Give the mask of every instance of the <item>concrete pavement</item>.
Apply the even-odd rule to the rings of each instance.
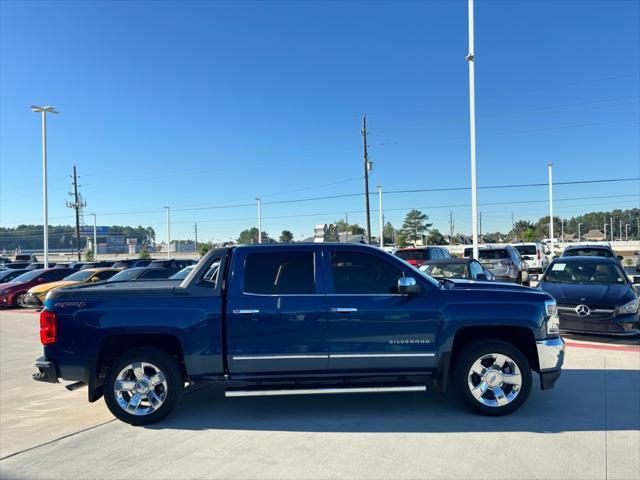
[[[38,384],[30,379],[32,360],[40,354],[36,314],[0,312],[0,477],[5,478],[128,478],[141,476],[158,478],[501,478],[632,479],[640,475],[640,352],[568,347],[566,368],[555,390],[543,392],[536,385],[527,404],[512,416],[497,418],[480,417],[468,412],[453,395],[446,396],[418,393],[292,397],[224,398],[218,388],[206,387],[186,395],[179,409],[162,423],[148,427],[132,427],[111,419],[102,401],[86,404],[86,389],[68,393],[61,385]]]

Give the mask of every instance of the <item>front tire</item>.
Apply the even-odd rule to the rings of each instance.
[[[178,362],[164,351],[153,348],[138,348],[127,352],[114,362],[108,372],[103,387],[105,401],[112,414],[122,421],[134,425],[146,425],[154,423],[166,417],[175,407],[181,399],[184,388],[184,379]]]
[[[492,339],[485,339],[463,346],[464,350],[459,356],[454,366],[454,382],[458,393],[467,406],[477,413],[489,416],[500,416],[512,413],[523,405],[530,393],[532,384],[532,376],[530,366],[525,356],[511,344],[503,341]]]
[[[27,293],[28,292],[21,292],[17,294],[16,294],[14,298],[13,305],[15,307],[25,307],[24,303]]]

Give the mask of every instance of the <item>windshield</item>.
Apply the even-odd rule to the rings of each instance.
[[[2,280],[6,278],[10,278],[15,275],[16,277],[20,275],[20,273],[15,271],[15,270],[8,269],[6,270],[0,271],[0,280]]]
[[[580,261],[576,262],[555,262],[545,275],[544,281],[554,283],[604,283],[613,284],[624,283],[624,274],[617,266],[610,263],[602,263],[590,261]]]
[[[28,282],[38,277],[43,272],[40,270],[34,270],[25,273],[13,279],[12,282],[17,283],[23,283]]]
[[[181,280],[187,277],[188,275],[194,267],[193,266],[189,266],[184,268],[170,277],[168,278],[173,279],[177,279]]]
[[[108,282],[133,280],[137,279],[140,273],[140,269],[132,268],[134,269],[128,269],[120,272],[115,275],[106,281]]]
[[[420,271],[436,278],[467,278],[467,271],[466,264],[462,263],[453,263],[451,264],[427,264],[420,267]]]
[[[400,250],[395,253],[398,257],[404,260],[423,260],[427,259],[427,250]]]
[[[609,258],[614,256],[612,251],[607,249],[587,248],[581,248],[579,249],[572,249],[564,252],[563,256],[567,257],[584,256],[590,256],[605,257]]]
[[[531,255],[535,256],[537,254],[537,250],[535,245],[516,245],[515,247],[521,255]]]
[[[91,277],[95,272],[87,271],[79,271],[77,272],[72,274],[64,278],[65,281],[82,281],[87,279]]]
[[[483,249],[479,251],[479,259],[509,259],[509,252],[505,249]]]

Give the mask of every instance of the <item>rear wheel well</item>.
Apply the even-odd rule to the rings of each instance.
[[[187,377],[182,348],[179,338],[173,335],[157,334],[136,334],[132,335],[114,335],[106,337],[101,342],[98,354],[95,374],[96,376],[96,386],[101,386],[110,367],[113,362],[127,351],[137,348],[146,347],[156,348],[164,351],[175,359],[178,363],[185,378]]]
[[[455,365],[457,357],[467,344],[482,339],[497,339],[508,343],[520,350],[527,359],[533,371],[539,371],[539,365],[535,339],[532,332],[527,327],[503,326],[480,326],[476,327],[462,327],[455,335],[452,351],[452,356],[451,367]]]

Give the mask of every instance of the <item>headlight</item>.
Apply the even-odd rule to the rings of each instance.
[[[619,307],[617,313],[620,314],[632,314],[637,312],[639,305],[639,301],[637,297],[629,302]]]
[[[557,304],[555,300],[545,300],[545,308],[547,317],[547,334],[552,335],[558,335],[560,332],[560,326],[559,317],[557,313]]]

